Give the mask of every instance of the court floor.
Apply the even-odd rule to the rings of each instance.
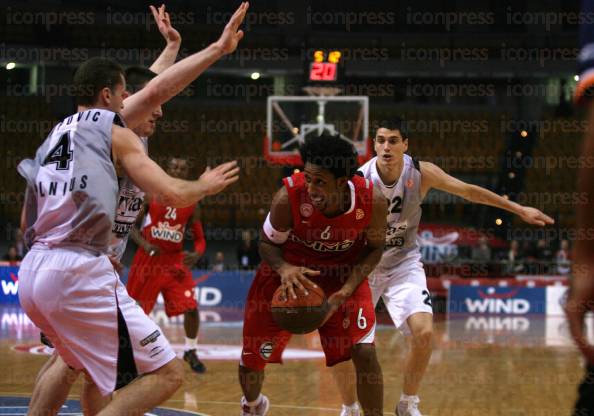
[[[567,328],[564,317],[473,316],[454,316],[436,315],[434,351],[420,394],[422,413],[431,416],[491,415],[536,416],[569,415],[576,395],[575,390],[582,373],[582,363],[567,334]],[[156,415],[174,415],[193,414],[219,416],[239,414],[239,400],[241,396],[236,373],[240,349],[241,323],[234,320],[240,314],[213,310],[204,312],[200,336],[200,355],[209,368],[204,375],[197,375],[186,369],[184,386],[161,409],[150,413]],[[271,400],[270,416],[313,415],[339,415],[340,401],[330,373],[325,367],[317,335],[295,337],[285,355],[285,364],[268,366],[264,390]],[[38,343],[38,332],[18,306],[0,306],[0,415],[24,415],[37,371],[47,359],[46,350]],[[392,414],[401,389],[401,370],[407,345],[404,337],[391,327],[386,316],[380,315],[376,341],[385,384],[385,413]],[[183,330],[180,322],[166,322],[160,312],[154,316],[181,353]],[[76,402],[81,386],[77,382],[61,415],[80,415]],[[186,413],[166,409],[185,409]]]

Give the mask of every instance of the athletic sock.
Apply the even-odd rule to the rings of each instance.
[[[409,402],[410,401],[419,401],[419,399],[417,395],[407,395],[403,393],[402,392],[400,399],[401,403],[403,401]]]
[[[262,399],[262,394],[259,394],[258,398],[256,400],[252,401],[251,402],[247,401],[246,402],[249,407],[255,407],[259,405]]]
[[[190,338],[186,337],[185,340],[185,349],[186,351],[194,349],[198,348],[197,347],[197,339],[195,338]]]

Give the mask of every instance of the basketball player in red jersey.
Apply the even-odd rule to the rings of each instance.
[[[195,265],[205,251],[206,245],[201,224],[198,218],[198,204],[182,208],[167,207],[151,200],[145,210],[147,214],[142,232],[136,229],[132,230],[132,237],[139,246],[131,266],[127,286],[130,296],[135,299],[148,315],[153,309],[159,293],[163,293],[166,314],[170,317],[184,314],[184,329],[186,334],[184,358],[194,372],[203,373],[207,369],[199,359],[196,351],[199,326],[199,317],[195,295],[195,287],[190,268]],[[181,158],[170,158],[166,172],[173,177],[187,179],[189,175],[188,160]],[[188,223],[192,227],[194,242],[194,252],[183,251],[184,234]]]
[[[275,195],[262,231],[260,251],[263,260],[256,274],[247,298],[244,321],[243,348],[239,370],[239,377],[244,396],[241,400],[242,415],[266,415],[270,405],[268,399],[261,394],[266,363],[281,363],[282,353],[291,335],[276,325],[272,318],[270,306],[273,293],[281,285],[286,295],[295,297],[296,290],[305,292],[304,284],[308,279],[325,291],[331,308],[326,322],[318,329],[328,366],[352,359],[357,371],[357,392],[366,416],[383,416],[383,380],[374,345],[375,313],[366,277],[378,263],[384,246],[387,207],[385,199],[369,180],[354,175],[357,169],[357,156],[350,144],[337,136],[323,135],[317,138],[308,139],[300,150],[305,171],[284,179],[284,185]]]

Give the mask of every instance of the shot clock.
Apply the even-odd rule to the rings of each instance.
[[[337,50],[326,51],[320,50],[316,50],[313,54],[313,62],[311,62],[309,69],[308,80],[310,83],[331,82],[329,83],[336,82],[338,78],[339,66],[342,54]]]

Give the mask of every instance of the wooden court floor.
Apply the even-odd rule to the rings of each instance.
[[[569,341],[563,318],[521,317],[449,317],[437,315],[432,359],[420,393],[422,414],[431,416],[510,415],[536,416],[569,415],[576,396],[575,391],[582,373],[581,359]],[[209,371],[203,375],[196,375],[186,368],[184,386],[163,407],[185,409],[195,414],[218,416],[239,414],[240,389],[237,382],[237,359],[241,336],[241,324],[225,323],[205,323],[201,329],[200,343],[207,346],[201,350]],[[264,391],[271,401],[270,416],[313,415],[338,415],[340,402],[330,374],[319,356],[317,335],[292,339],[290,359],[283,365],[269,365]],[[31,393],[36,373],[48,357],[40,353],[37,331],[17,308],[4,309],[0,329],[0,398],[10,396],[28,397]],[[377,348],[384,375],[385,391],[385,415],[393,414],[395,404],[400,395],[402,362],[407,346],[404,337],[388,325],[381,325],[377,332]],[[173,344],[183,342],[182,325],[173,323],[164,328]],[[25,411],[4,410],[0,407],[0,415],[19,415]],[[71,398],[76,399],[81,388],[78,382],[72,390]]]

